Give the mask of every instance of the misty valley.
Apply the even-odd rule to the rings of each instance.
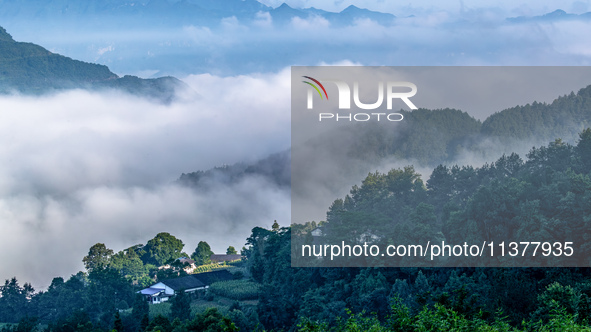
[[[394,228],[394,235],[420,241],[426,238],[463,239],[467,229],[503,228],[506,222],[520,222],[516,233],[525,232],[533,236],[547,237],[545,226],[560,222],[563,232],[576,234],[575,243],[585,242],[584,222],[588,221],[591,195],[591,128],[580,133],[578,143],[573,146],[558,139],[548,145],[532,149],[525,160],[515,153],[480,167],[438,165],[424,183],[411,166],[386,173],[371,173],[343,199],[336,199],[328,210],[326,221],[282,227],[275,221],[270,228],[254,227],[240,252],[240,260],[226,263],[213,263],[211,247],[201,240],[191,255],[183,251],[184,243],[169,233],[160,233],[144,245],[135,245],[116,253],[101,243],[92,246],[83,260],[86,269],[68,278],[55,277],[46,291],[36,292],[29,283],[21,285],[16,278],[5,281],[0,299],[2,321],[16,324],[3,329],[34,329],[41,325],[50,330],[184,330],[194,331],[279,330],[289,327],[298,331],[321,330],[446,330],[450,328],[476,330],[545,330],[584,329],[591,299],[589,268],[564,267],[498,268],[457,267],[453,268],[379,268],[333,267],[291,268],[291,239],[306,241],[317,227],[323,227],[323,237],[342,236],[342,228],[353,227],[344,234],[355,235],[357,225],[350,222],[356,218],[374,218],[387,228]],[[215,282],[206,290],[186,293],[184,288],[167,303],[150,304],[136,292],[159,282],[186,278],[189,265],[183,257],[191,257],[196,264],[190,271],[196,278],[208,271],[222,270],[231,272],[232,280]],[[182,176],[179,180],[205,191],[212,189],[198,186],[233,168],[229,167]],[[237,253],[235,247],[228,247],[226,254]],[[472,225],[484,221],[485,227]],[[395,200],[397,208],[389,210]],[[584,244],[576,250],[587,250]],[[233,175],[233,180],[245,175]]]
[[[429,16],[429,22],[350,6],[339,12],[279,5],[275,8],[253,0],[229,0],[224,6],[214,1],[90,1],[84,4],[63,0],[34,1],[42,11],[1,0],[0,17],[17,32],[0,28],[0,257],[0,332],[56,331],[178,332],[189,331],[582,331],[591,330],[591,250],[589,228],[591,221],[591,83],[582,66],[571,69],[583,83],[575,89],[489,111],[448,107],[413,107],[385,113],[312,113],[315,121],[335,125],[301,142],[293,142],[290,130],[290,64],[318,61],[319,57],[300,50],[321,43],[315,50],[340,65],[389,63],[408,49],[388,49],[376,35],[386,36],[417,26],[430,31],[449,27],[446,15]],[[438,265],[419,260],[410,264],[402,254],[386,262],[368,254],[358,259],[304,256],[301,249],[338,242],[363,247],[410,243],[506,243],[524,241],[574,243],[572,256],[553,255],[545,244],[539,248],[544,257],[498,257],[493,260],[441,260]],[[589,15],[554,12],[546,15],[504,18],[491,29],[540,27],[546,24],[588,24]],[[46,23],[42,36],[63,26],[98,32],[79,45],[56,35],[48,48],[15,39]],[[97,41],[108,32],[96,28],[107,22],[120,34],[106,47]],[[84,62],[60,54],[60,49],[86,56]],[[552,52],[540,52],[539,64],[557,56]],[[435,63],[472,63],[443,57]],[[451,27],[464,30],[470,23],[461,20]],[[132,31],[141,28],[153,34],[147,38]],[[292,213],[294,199],[306,208]],[[37,18],[35,22],[23,27],[23,17]],[[338,126],[343,122],[359,122],[360,126]],[[416,42],[421,50],[432,40]],[[269,44],[252,41],[269,37]],[[334,50],[351,50],[344,57]],[[124,42],[137,37],[138,44]]]

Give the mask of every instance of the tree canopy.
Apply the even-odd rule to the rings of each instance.
[[[208,243],[204,241],[199,241],[198,245],[192,255],[192,257],[196,262],[198,265],[202,265],[209,264],[211,261],[211,256],[213,253]]]
[[[163,232],[156,235],[153,239],[149,240],[144,248],[145,252],[143,259],[145,262],[157,265],[162,265],[181,257],[184,245],[182,241],[170,234],[165,232]]]
[[[100,270],[108,267],[110,259],[113,254],[113,250],[109,249],[102,243],[97,243],[90,248],[88,255],[83,258],[83,262],[87,271],[91,272],[96,270]]]

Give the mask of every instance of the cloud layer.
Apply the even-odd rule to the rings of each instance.
[[[447,2],[436,6],[430,1],[418,2],[407,8],[379,2],[373,6],[356,0],[356,6],[393,13],[397,17],[389,24],[381,24],[368,18],[356,18],[342,26],[316,14],[306,13],[291,17],[262,11],[242,16],[229,13],[227,17],[212,21],[197,20],[175,24],[169,23],[156,27],[150,22],[140,21],[128,26],[121,26],[120,21],[103,16],[94,20],[68,23],[77,27],[76,32],[66,31],[63,26],[40,23],[42,28],[35,23],[6,20],[5,27],[18,40],[39,43],[52,51],[83,60],[107,64],[115,73],[154,76],[169,74],[180,76],[199,73],[230,75],[275,71],[290,65],[317,65],[322,62],[332,63],[346,60],[368,65],[588,65],[591,61],[591,54],[585,33],[591,28],[591,20],[580,17],[569,20],[555,18],[544,20],[527,20],[517,23],[506,19],[513,17],[543,15],[560,8],[570,13],[580,13],[590,9],[587,2],[577,1],[565,7],[555,1],[541,2],[535,5],[506,2],[493,7],[481,2],[477,3]],[[324,3],[326,9],[338,11],[349,2]],[[300,1],[292,6],[310,7],[311,3]],[[111,28],[98,28],[91,24],[96,21]]]
[[[284,225],[289,224],[289,194],[260,179],[247,178],[229,187],[220,187],[204,195],[172,183],[183,173],[241,161],[253,161],[289,147],[289,71],[274,74],[222,78],[210,75],[189,76],[185,80],[196,93],[186,93],[180,101],[167,106],[115,92],[99,93],[84,91],[73,91],[42,97],[0,96],[0,193],[0,221],[3,230],[0,234],[0,279],[15,276],[22,282],[31,282],[38,287],[46,287],[54,276],[67,276],[82,269],[82,258],[94,243],[101,242],[116,250],[147,241],[159,232],[169,232],[183,240],[187,252],[192,252],[200,240],[207,240],[216,252],[224,252],[229,245],[241,248],[253,227],[272,223],[275,218]]]

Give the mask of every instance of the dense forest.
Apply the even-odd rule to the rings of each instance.
[[[202,299],[181,295],[174,298],[169,308],[158,314],[152,312],[156,307],[135,296],[134,292],[150,282],[141,282],[143,275],[152,282],[161,277],[141,271],[182,256],[182,244],[169,234],[162,233],[145,245],[138,245],[115,254],[101,244],[94,245],[84,259],[86,270],[65,280],[59,277],[54,279],[47,291],[35,292],[29,284],[20,285],[16,279],[7,280],[1,288],[0,315],[5,331],[30,331],[42,329],[54,331],[236,331],[266,330],[271,331],[421,331],[476,330],[525,331],[588,330],[591,311],[591,269],[584,267],[477,268],[473,267],[439,268],[371,268],[341,267],[291,268],[291,234],[307,236],[318,224],[310,222],[281,229],[276,222],[271,229],[254,228],[242,251],[244,273],[237,273],[237,278],[258,284],[255,301],[234,301],[226,305],[213,303],[242,285],[227,285],[224,293],[204,294]],[[333,203],[322,226],[326,237],[330,237],[332,230],[347,226],[348,218],[378,214],[406,236],[419,238],[429,236],[462,240],[466,229],[488,227],[502,229],[507,222],[519,223],[515,236],[527,234],[544,236],[545,224],[559,224],[571,230],[572,241],[585,241],[588,237],[585,226],[591,219],[591,128],[581,132],[575,146],[556,140],[548,145],[532,149],[524,159],[514,153],[478,168],[467,166],[438,166],[425,182],[410,167],[392,170],[386,174],[370,173],[360,186],[353,186],[350,195]],[[206,246],[200,243],[191,257],[206,257]],[[193,304],[208,297],[212,302],[208,309]],[[392,199],[405,207],[394,210],[385,208],[392,204]],[[182,273],[170,266],[168,278]]]
[[[361,235],[372,239],[372,243],[384,245],[395,243],[424,243],[445,240],[449,243],[461,243],[465,241],[474,243],[512,241],[567,241],[575,243],[575,254],[558,258],[553,256],[551,264],[545,256],[496,257],[483,266],[542,266],[546,264],[554,266],[571,266],[588,265],[589,250],[586,231],[591,211],[588,173],[591,168],[591,130],[587,129],[582,132],[577,146],[572,146],[558,139],[546,147],[534,148],[529,152],[525,161],[518,154],[503,156],[493,163],[477,168],[469,166],[436,166],[425,184],[411,166],[401,169],[394,169],[386,173],[370,173],[359,186],[354,186],[345,198],[335,200],[327,213],[327,222],[323,228],[328,243],[338,243],[342,240],[355,243]],[[456,261],[444,261],[442,267],[470,262],[470,266],[481,266],[476,262],[482,258],[472,260],[464,258]],[[399,257],[388,259],[395,267],[398,263]]]
[[[351,130],[357,131],[355,137],[359,138],[346,148],[346,154],[352,158],[376,160],[389,157],[416,161],[422,165],[436,166],[441,163],[452,163],[464,154],[480,155],[487,158],[499,152],[509,154],[519,145],[525,146],[524,153],[533,146],[538,146],[558,138],[574,145],[580,132],[591,125],[591,85],[574,92],[558,97],[551,103],[536,102],[499,111],[491,115],[482,122],[475,119],[465,112],[454,109],[399,111],[405,118],[396,126],[374,126],[346,128],[347,132],[342,134],[332,132],[309,144],[321,146],[325,142],[333,141],[329,136],[346,137]]]

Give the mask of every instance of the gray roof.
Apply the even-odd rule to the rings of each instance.
[[[162,283],[176,291],[183,290],[192,289],[196,288],[205,287],[206,284],[192,275],[183,277],[163,280],[162,279]]]
[[[218,270],[216,271],[206,272],[182,277],[163,280],[160,282],[169,287],[175,291],[185,290],[205,287],[215,282],[222,281],[233,280],[234,278],[233,274],[226,270]],[[163,291],[163,289],[149,287],[140,291],[141,294],[150,295]]]
[[[158,293],[164,291],[164,289],[161,289],[149,287],[149,288],[142,289],[139,293],[140,293],[143,295],[153,295]]]
[[[194,260],[186,257],[183,257],[178,259],[179,262],[182,263],[194,264],[195,262]]]
[[[222,281],[232,280],[234,279],[234,275],[228,271],[226,270],[216,270],[218,271],[214,271],[201,273],[190,275],[193,277],[199,280],[204,283],[204,284],[209,285],[215,282]]]

